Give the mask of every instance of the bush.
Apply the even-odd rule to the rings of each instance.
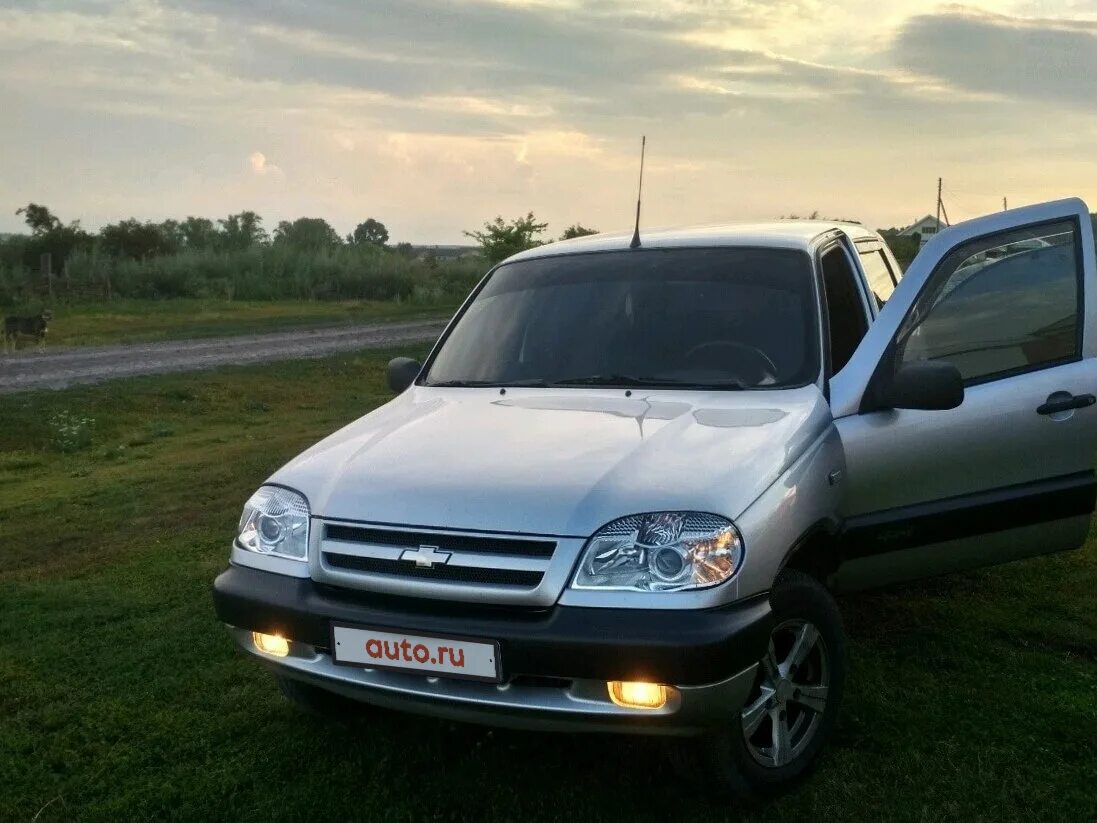
[[[51,416],[47,422],[50,446],[57,451],[68,453],[75,452],[85,448],[91,444],[95,422],[93,418],[77,416],[66,411],[60,411]]]
[[[96,248],[77,250],[66,261],[63,274],[53,277],[53,296],[57,302],[84,302],[114,298],[167,299],[179,297],[252,300],[313,299],[434,300],[464,296],[486,270],[485,260],[475,257],[440,262],[432,259],[420,259],[372,244],[344,245],[328,249],[302,250],[283,243],[230,251],[192,250],[140,260],[110,256]],[[15,254],[0,254],[0,304],[26,303],[46,297],[46,283],[40,275],[26,268]]]

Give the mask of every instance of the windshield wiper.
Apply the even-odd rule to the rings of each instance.
[[[605,386],[631,388],[670,388],[704,390],[742,390],[748,388],[741,382],[736,380],[703,382],[685,381],[666,378],[649,377],[621,374],[608,374],[604,375],[588,375],[562,379],[547,380],[543,378],[533,378],[513,380],[463,380],[459,379],[431,382],[424,384],[429,387],[452,388],[518,388],[523,387],[546,388],[584,386]]]
[[[667,385],[681,385],[679,381],[675,381],[657,378],[651,378],[622,374],[607,374],[603,375],[591,375],[568,378],[556,379],[552,381],[553,385],[584,385],[607,386],[644,386]]]
[[[636,376],[623,374],[610,374],[606,375],[591,375],[579,377],[553,380],[550,385],[557,386],[576,386],[580,385],[667,388],[712,389],[742,389],[746,387],[739,381],[731,380],[699,383],[665,378]]]
[[[466,380],[457,379],[453,380],[433,381],[423,384],[429,387],[443,387],[447,388],[454,387],[462,388],[467,387],[496,387],[501,385],[495,381],[475,380]]]
[[[435,381],[424,384],[429,387],[456,387],[460,388],[469,387],[487,387],[494,388],[517,387],[549,387],[553,384],[541,378],[512,380],[453,380]]]

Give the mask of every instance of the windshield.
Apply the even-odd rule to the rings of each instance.
[[[557,386],[564,385],[660,386],[706,388],[775,388],[805,385],[818,374],[816,315],[810,260],[806,253],[791,250],[744,248],[677,248],[563,255],[504,264],[494,272],[443,342],[424,378],[425,385]]]

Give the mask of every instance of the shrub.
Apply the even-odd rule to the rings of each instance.
[[[75,452],[85,448],[91,444],[95,422],[93,418],[75,415],[64,410],[51,415],[47,422],[50,446],[55,450],[65,453]]]
[[[455,298],[464,296],[487,269],[484,259],[476,257],[444,261],[416,258],[369,243],[306,251],[284,244],[256,245],[238,250],[192,249],[142,260],[109,256],[96,248],[77,250],[67,259],[63,275],[54,277],[54,300],[61,302],[84,302],[114,298],[167,299],[178,297],[254,300],[299,299],[357,299],[394,300]],[[0,254],[0,303],[26,303],[45,298],[43,279],[10,257]]]

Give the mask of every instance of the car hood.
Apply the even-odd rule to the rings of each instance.
[[[314,515],[337,519],[455,529],[586,537],[609,521],[628,514],[665,510],[698,510],[736,517],[754,500],[831,424],[830,408],[815,385],[799,389],[744,392],[634,392],[633,396],[597,389],[548,390],[540,389],[475,389],[414,387],[384,406],[343,428],[292,460],[269,479],[306,494]]]

